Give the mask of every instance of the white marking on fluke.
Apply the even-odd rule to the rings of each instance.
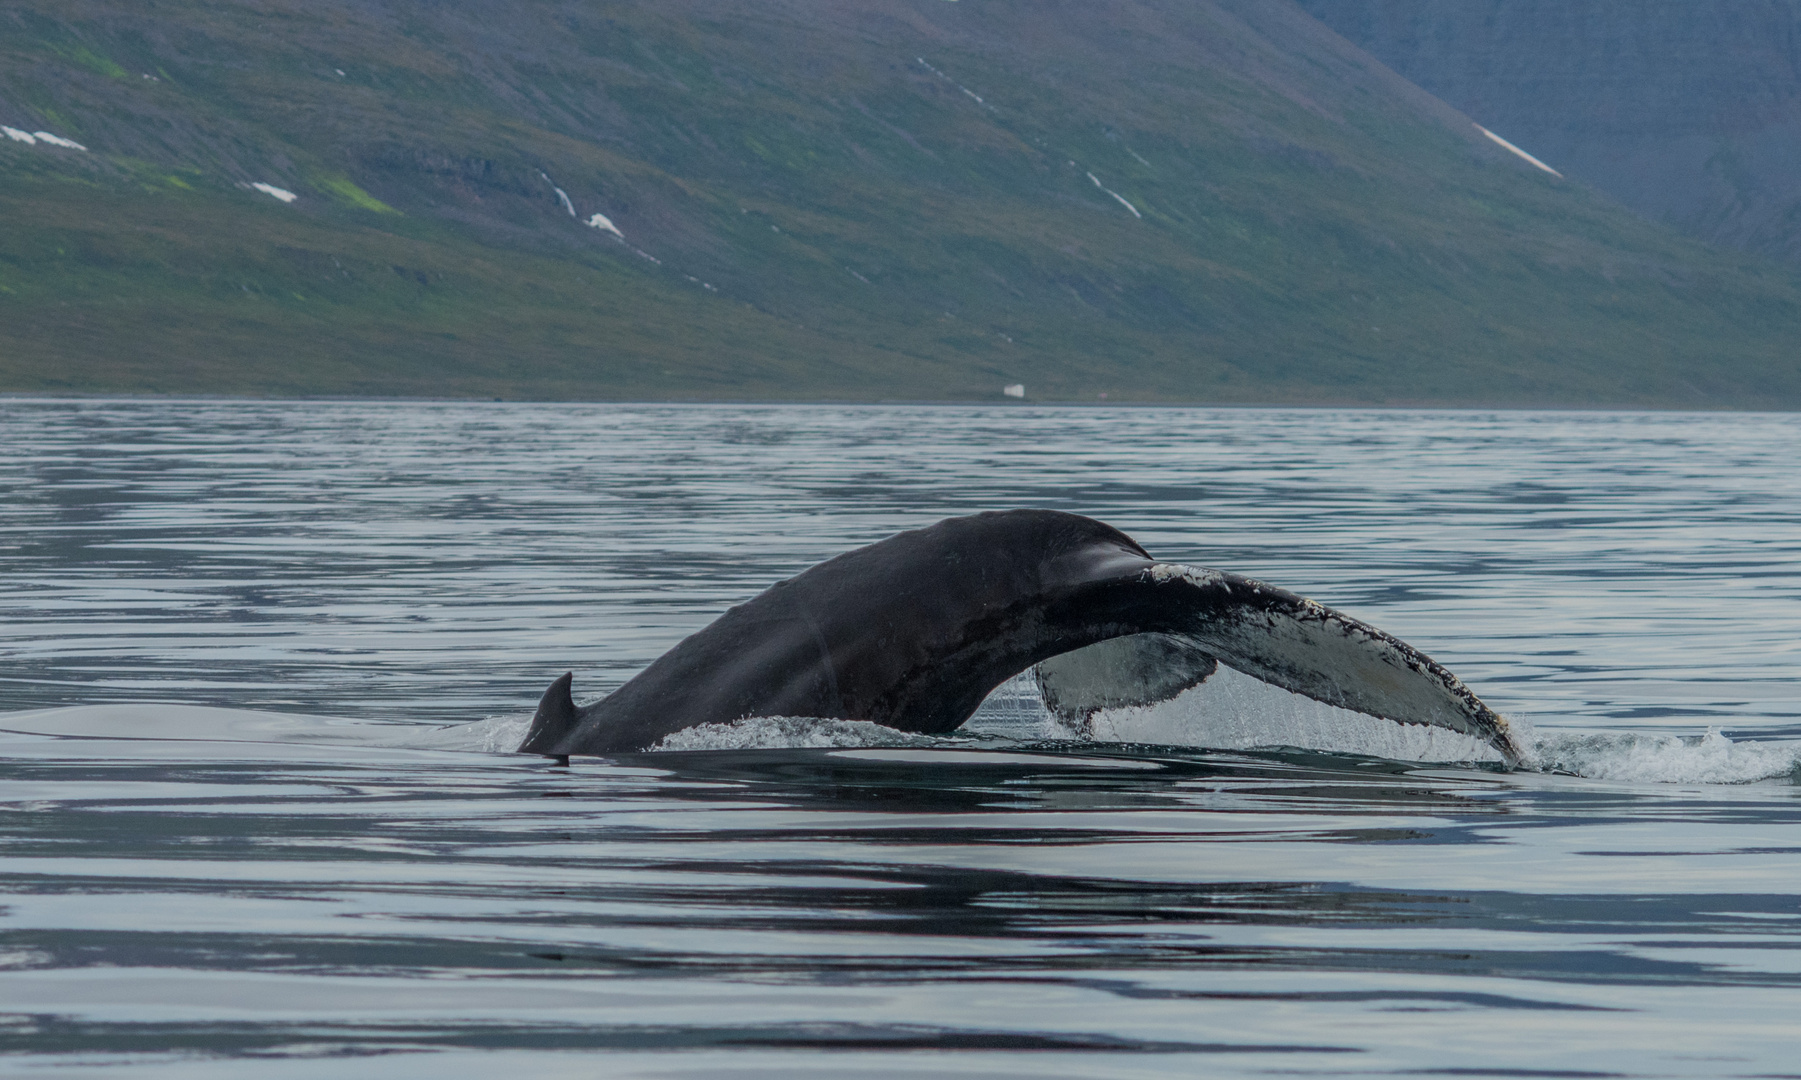
[[[1479,124],[1474,124],[1484,135],[1495,143],[1545,172],[1562,178],[1562,174],[1535,157],[1493,132]]]
[[[1419,762],[1503,761],[1503,755],[1481,739],[1444,728],[1399,723],[1353,710],[1343,709],[1287,692],[1223,665],[1213,677],[1169,700],[1143,705],[1128,705],[1099,710],[1090,720],[1090,731],[1075,736],[1096,741],[1200,746],[1217,749],[1241,749],[1295,747]]]
[[[1223,582],[1224,578],[1220,571],[1177,564],[1160,564],[1152,565],[1149,572],[1154,582],[1163,583],[1173,579],[1181,579],[1199,587],[1213,587]]]

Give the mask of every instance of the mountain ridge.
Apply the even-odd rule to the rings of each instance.
[[[1484,139],[1468,120],[1282,0],[1132,0],[1103,8],[996,0],[799,3],[376,2],[23,0],[0,41],[0,124],[58,131],[89,150],[0,143],[0,314],[12,332],[0,357],[0,389],[574,397],[985,400],[1022,381],[1034,399],[1401,404],[1801,405],[1801,370],[1786,344],[1801,324],[1801,286],[1786,268],[1710,250],[1637,220],[1606,199],[1540,174]]]
[[[1794,0],[1686,0],[1682,3],[1647,4],[1635,1],[1480,0],[1428,5],[1397,0],[1298,0],[1310,13],[1405,76],[1480,121],[1507,133],[1575,178],[1594,185],[1653,220],[1667,222],[1703,240],[1801,263],[1801,3]]]

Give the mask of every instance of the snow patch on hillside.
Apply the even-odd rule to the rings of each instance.
[[[1099,188],[1111,196],[1127,209],[1135,218],[1142,220],[1142,214],[1136,209],[1134,205],[1118,193],[1107,187],[1091,172],[1087,172],[1088,178]]]
[[[1535,157],[1493,132],[1479,124],[1474,124],[1485,136],[1497,144],[1543,171],[1562,178],[1562,174]]]
[[[86,152],[87,148],[76,141],[45,131],[28,132],[11,126],[0,125],[0,132],[11,140],[31,145],[42,143],[53,146]]]
[[[993,111],[993,107],[987,104],[982,97],[933,66],[922,57],[916,57],[917,62],[933,74],[954,86],[964,94],[973,100],[985,110]]]
[[[38,141],[65,148],[81,151],[86,151],[86,147],[78,142],[59,136],[49,132],[40,130],[32,133]]]

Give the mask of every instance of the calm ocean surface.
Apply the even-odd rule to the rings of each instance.
[[[1774,1077],[1801,1073],[1801,416],[979,407],[698,407],[0,400],[0,1072],[31,1076],[1033,1077],[1347,1076]],[[1247,572],[1349,612],[1425,649],[1500,711],[1536,727],[1543,772],[1446,763],[1441,743],[1229,680],[1194,715],[1166,716],[1125,742],[1052,743],[1030,694],[1005,689],[959,739],[885,739],[848,724],[812,733],[770,726],[700,738],[695,749],[551,764],[503,752],[551,678],[573,669],[578,700],[608,691],[727,606],[841,550],[956,514],[1021,505],[1084,512],[1123,528],[1161,559]]]

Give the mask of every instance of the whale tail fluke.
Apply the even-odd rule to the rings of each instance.
[[[1479,739],[1495,748],[1512,765],[1527,756],[1507,722],[1466,687],[1459,678],[1414,647],[1373,626],[1288,591],[1237,574],[1159,563],[1138,579],[1148,587],[1138,594],[1143,610],[1159,613],[1171,625],[1187,624],[1180,633],[1192,647],[1253,678],[1328,705],[1405,724],[1441,727]]]
[[[527,737],[519,748],[519,752],[541,754],[566,760],[568,755],[558,753],[554,748],[576,727],[579,717],[572,695],[572,671],[556,679],[545,692],[534,715]]]
[[[1099,711],[1168,700],[1205,681],[1219,666],[1331,706],[1404,724],[1442,727],[1486,741],[1511,764],[1525,756],[1509,726],[1447,669],[1388,633],[1287,591],[1232,573],[1158,562],[1133,540],[1099,521],[1051,511],[1023,510],[974,515],[907,532],[828,560],[731,609],[654,662],[602,701],[577,711],[566,674],[546,691],[520,751],[554,757],[643,750],[675,731],[748,717],[784,716],[867,720],[912,733],[941,734],[961,726],[995,687],[1033,667],[1046,705],[1079,733]]]

